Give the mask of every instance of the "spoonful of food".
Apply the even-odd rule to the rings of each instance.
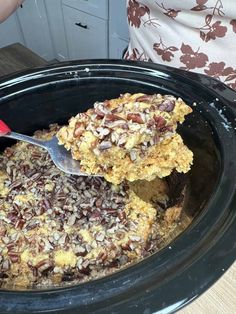
[[[185,145],[181,137],[177,132],[177,124],[183,122],[186,115],[193,111],[182,99],[169,95],[146,95],[141,93],[133,94],[125,93],[118,98],[95,103],[94,107],[71,118],[68,125],[63,126],[51,140],[43,140],[13,132],[4,122],[0,120],[0,136],[21,140],[46,149],[55,165],[63,172],[81,176],[103,176],[105,180],[117,185],[124,181],[146,180],[151,181],[156,177],[166,177],[175,169],[179,172],[189,172],[193,159],[193,154]]]
[[[41,140],[25,135],[14,132],[13,133],[6,123],[0,120],[0,137],[4,137],[22,141],[41,147],[47,150],[52,160],[57,167],[62,171],[66,173],[75,175],[84,176],[88,176],[88,174],[80,171],[80,162],[76,160],[72,159],[71,153],[64,148],[64,146],[58,144],[58,140],[56,136],[54,136],[49,140]],[[97,174],[93,176],[98,176]]]

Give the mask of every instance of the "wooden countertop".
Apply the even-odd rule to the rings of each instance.
[[[0,76],[2,76],[18,71],[24,70],[28,68],[43,66],[47,64],[47,61],[43,59],[39,56],[27,48],[22,45],[18,43],[17,43],[5,47],[0,49]]]
[[[210,288],[202,295],[197,299],[183,309],[177,313],[182,314],[232,314],[236,313],[236,261],[227,272]],[[42,66],[49,63],[31,51],[20,44],[17,43],[0,49],[0,76],[9,74],[13,72],[22,70],[33,67]]]
[[[235,262],[218,281],[204,293],[198,298],[187,306],[178,312],[178,314],[236,314],[236,262]]]

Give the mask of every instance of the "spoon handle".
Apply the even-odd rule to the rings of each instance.
[[[11,133],[11,130],[8,126],[4,121],[0,120],[0,136],[3,136],[9,133]]]
[[[8,126],[4,121],[0,120],[0,137],[4,137],[11,138],[17,140],[19,140],[33,144],[41,147],[47,149],[46,142],[46,141],[39,140],[32,137],[14,132],[12,132],[10,128]]]

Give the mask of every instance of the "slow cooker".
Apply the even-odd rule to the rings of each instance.
[[[0,313],[145,313],[169,313],[174,312],[195,299],[219,278],[235,260],[236,254],[236,197],[235,188],[236,166],[236,92],[217,80],[206,76],[156,64],[113,60],[87,60],[61,63],[47,67],[30,70],[3,78],[0,82],[0,117],[9,124],[14,131],[31,135],[35,130],[47,128],[50,123],[64,124],[71,116],[92,106],[95,101],[114,98],[125,92],[133,93],[140,92],[148,94],[158,93],[171,94],[181,98],[192,106],[193,112],[178,129],[185,142],[194,153],[194,164],[188,178],[188,195],[185,205],[186,212],[194,218],[190,226],[162,250],[134,265],[103,278],[65,288],[17,291],[0,290]],[[1,151],[11,143],[2,137],[0,141]]]

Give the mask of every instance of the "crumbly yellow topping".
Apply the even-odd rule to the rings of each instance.
[[[66,285],[85,281],[97,278],[135,262],[151,254],[161,248],[167,241],[179,218],[182,208],[174,209],[168,207],[169,195],[169,187],[166,181],[158,178],[150,182],[146,181],[136,181],[132,183],[114,186],[100,178],[81,177],[69,175],[62,172],[54,165],[46,151],[40,148],[21,142],[10,148],[6,149],[0,157],[0,222],[0,286],[9,288],[44,287]],[[37,132],[37,138],[48,138],[57,132],[58,127],[53,125],[50,132]]]
[[[68,126],[63,127],[57,134],[60,144],[71,150],[74,159],[80,160],[81,170],[89,174],[100,174],[107,180],[114,184],[118,184],[125,180],[132,181],[143,179],[150,181],[157,176],[161,178],[167,176],[175,169],[179,172],[188,172],[192,163],[193,155],[191,151],[185,146],[181,137],[176,133],[177,123],[182,123],[186,115],[193,111],[191,108],[185,104],[183,100],[169,95],[147,95],[139,93],[133,95],[125,94],[118,98],[102,102],[96,102],[93,109],[89,109],[86,113],[80,113],[75,117],[71,118]]]

